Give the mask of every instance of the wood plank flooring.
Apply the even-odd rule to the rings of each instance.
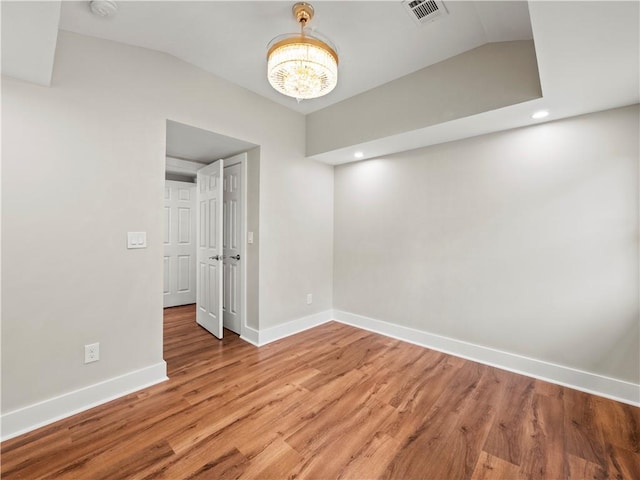
[[[170,380],[8,441],[1,444],[2,479],[212,479],[235,478],[260,479],[584,479],[640,479],[640,409],[418,347],[341,324],[330,323],[258,349],[227,331],[224,341],[218,341],[195,324],[193,306],[169,308],[165,313],[165,352]]]

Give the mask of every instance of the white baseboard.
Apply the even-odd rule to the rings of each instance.
[[[243,340],[256,346],[259,346],[259,331],[250,327],[245,325],[242,330],[242,335],[239,337]]]
[[[332,320],[333,318],[333,310],[327,310],[304,317],[265,329],[258,331],[258,340],[257,345],[261,346],[303,331],[317,326]]]
[[[333,310],[333,317],[336,321],[435,350],[502,369],[564,386],[640,407],[640,385],[523,356],[426,332],[339,310]]]
[[[1,441],[9,439],[86,410],[136,391],[167,380],[166,369],[166,363],[164,360],[156,364],[55,397],[1,415]]]

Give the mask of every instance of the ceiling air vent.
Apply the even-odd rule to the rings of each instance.
[[[405,8],[416,23],[420,25],[430,22],[438,18],[448,14],[441,0],[404,0],[402,3]]]

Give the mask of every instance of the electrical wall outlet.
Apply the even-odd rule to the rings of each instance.
[[[312,304],[313,300],[312,294],[310,293],[308,294],[307,295],[307,303],[308,305]]]
[[[99,360],[99,343],[85,345],[85,364],[95,362]]]

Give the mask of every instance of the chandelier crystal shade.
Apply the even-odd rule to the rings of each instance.
[[[311,99],[326,95],[334,89],[337,83],[338,73],[338,56],[334,47],[327,41],[322,39],[317,36],[306,33],[304,28],[313,15],[313,7],[306,3],[296,3],[293,8],[293,12],[301,27],[301,33],[280,35],[271,41],[268,47],[267,60],[268,79],[273,88],[282,94],[299,99]]]

